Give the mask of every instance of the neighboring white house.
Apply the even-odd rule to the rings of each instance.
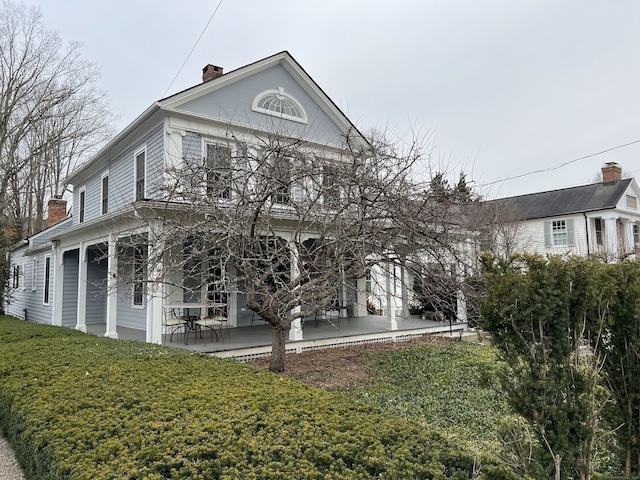
[[[155,200],[168,180],[166,169],[179,166],[184,157],[207,158],[208,148],[227,141],[229,134],[241,136],[250,131],[268,131],[276,122],[285,132],[297,132],[307,144],[338,150],[342,148],[345,135],[356,128],[288,52],[282,52],[224,74],[222,68],[208,64],[203,70],[203,83],[154,103],[86,163],[81,166],[66,179],[66,183],[73,186],[72,216],[65,217],[65,201],[56,198],[50,201],[49,227],[13,249],[10,299],[6,309],[7,313],[38,322],[70,327],[86,331],[89,324],[104,324],[106,336],[117,338],[117,326],[145,331],[147,342],[161,343],[163,306],[167,302],[190,302],[184,291],[148,292],[141,282],[122,286],[117,283],[117,239],[137,234],[143,227],[135,218],[136,205]],[[252,312],[246,309],[242,291],[232,291],[225,297],[228,307],[229,327],[248,326],[252,324]],[[353,280],[352,292],[343,291],[341,303],[348,302],[350,316],[366,316],[366,279]],[[395,303],[408,294],[398,288],[393,297],[385,293],[379,296]],[[298,340],[303,337],[299,323],[294,324],[289,338]],[[275,233],[287,239],[287,231]]]
[[[598,256],[608,261],[613,261],[635,255],[640,244],[640,213],[639,206],[640,190],[635,178],[622,179],[622,168],[617,163],[607,163],[602,168],[602,181],[597,183],[494,200],[486,203],[494,214],[493,238],[488,243],[502,253],[524,252],[542,254],[567,254],[583,256]]]

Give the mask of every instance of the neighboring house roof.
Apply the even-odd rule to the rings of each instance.
[[[597,183],[581,186],[499,199],[486,202],[490,205],[510,210],[510,215],[522,220],[528,220],[583,213],[587,212],[611,209],[615,208],[631,183],[633,179],[625,179],[606,183]]]

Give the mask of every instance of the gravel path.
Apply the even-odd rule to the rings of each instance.
[[[16,460],[13,451],[8,443],[4,438],[0,437],[0,479],[5,480],[24,480],[23,473]]]

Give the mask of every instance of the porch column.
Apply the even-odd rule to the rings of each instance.
[[[398,328],[396,317],[396,313],[395,296],[392,291],[392,288],[396,288],[395,287],[395,279],[392,287],[392,270],[396,268],[391,262],[387,262],[386,275],[386,300],[387,316],[391,330],[397,330]]]
[[[53,279],[54,282],[53,287],[53,314],[52,325],[58,326],[62,326],[62,310],[63,302],[62,304],[64,277],[64,270],[63,253],[54,240],[53,245],[53,268],[54,272]]]
[[[367,295],[366,282],[366,278],[360,278],[356,280],[356,297],[355,301],[353,305],[353,316],[357,318],[358,317],[366,316],[368,313],[366,309]]]
[[[611,256],[613,259],[617,254],[618,247],[617,232],[617,221],[616,217],[610,217],[604,218],[605,226],[605,243],[607,256]]]
[[[403,264],[400,271],[401,281],[401,299],[402,319],[408,319],[409,315],[409,299],[407,281],[406,269]]]
[[[111,233],[108,238],[107,279],[107,291],[106,314],[106,331],[105,336],[111,338],[117,339],[118,337],[116,326],[117,322],[117,257],[116,238],[115,234]]]
[[[458,289],[456,292],[457,304],[457,321],[462,322],[467,322],[468,318],[467,314],[466,301],[466,296],[462,290]]]
[[[162,344],[162,339],[163,291],[162,275],[163,267],[162,253],[165,247],[162,244],[148,245],[147,264],[149,259],[153,259],[158,258],[157,264],[149,267],[147,275],[148,281],[147,285],[146,324],[146,342],[151,343]]]
[[[290,257],[290,274],[292,279],[299,277],[300,273],[298,264],[299,260],[299,253],[297,247],[293,241],[289,241]],[[289,334],[289,341],[298,341],[303,339],[303,334],[301,318],[298,318],[292,322]],[[292,315],[301,312],[301,306],[299,305],[292,310]]]
[[[78,280],[77,311],[77,319],[76,330],[77,330],[87,333],[86,322],[86,305],[87,285],[86,281],[87,277],[87,249],[84,242],[80,242],[78,259],[79,263],[78,268]]]

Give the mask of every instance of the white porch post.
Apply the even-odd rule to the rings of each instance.
[[[357,318],[358,317],[366,316],[368,312],[367,313],[366,306],[367,299],[366,282],[366,278],[360,278],[356,280],[356,300],[353,305],[353,316]]]
[[[297,278],[300,274],[298,263],[299,259],[299,253],[297,247],[293,241],[289,241],[290,257],[290,265],[291,263],[290,272],[291,278]],[[303,334],[301,318],[298,318],[292,322],[289,334],[289,340],[294,341],[303,340]],[[297,305],[292,311],[293,314],[301,312],[301,306]]]
[[[163,285],[162,281],[163,264],[163,260],[158,260],[158,264],[148,270],[147,277],[148,277],[147,292],[147,306],[146,311],[147,315],[146,324],[146,342],[151,343],[162,344],[162,336],[163,294]],[[147,259],[156,257],[156,255],[161,255],[164,250],[163,245],[149,245]]]
[[[608,217],[604,219],[605,223],[606,251],[608,255],[616,256],[618,252],[617,227],[616,217]]]
[[[396,317],[396,313],[395,296],[393,295],[392,288],[396,288],[395,287],[395,279],[392,287],[392,268],[395,269],[395,266],[391,262],[387,262],[386,275],[386,297],[387,317],[389,321],[390,327],[388,327],[392,330],[397,330],[398,328]]]
[[[62,303],[64,273],[63,254],[59,247],[54,242],[53,249],[54,273],[53,278],[54,282],[53,289],[53,314],[52,325],[62,326],[62,309],[63,301]]]
[[[108,238],[107,276],[108,274],[107,284],[106,327],[105,337],[117,339],[118,337],[116,326],[117,326],[117,257],[116,238],[115,234],[111,233]]]
[[[77,315],[76,331],[77,330],[87,333],[86,322],[86,302],[87,282],[86,284],[87,276],[87,259],[86,246],[84,242],[80,242],[78,258],[79,265],[78,266],[78,278]]]
[[[402,319],[408,319],[409,315],[409,296],[408,292],[406,268],[402,265],[400,270],[401,284],[401,299]]]
[[[633,229],[634,223],[632,219],[628,219],[623,222],[624,231],[623,229],[625,238],[624,243],[626,249],[626,253],[634,253],[634,244]]]

